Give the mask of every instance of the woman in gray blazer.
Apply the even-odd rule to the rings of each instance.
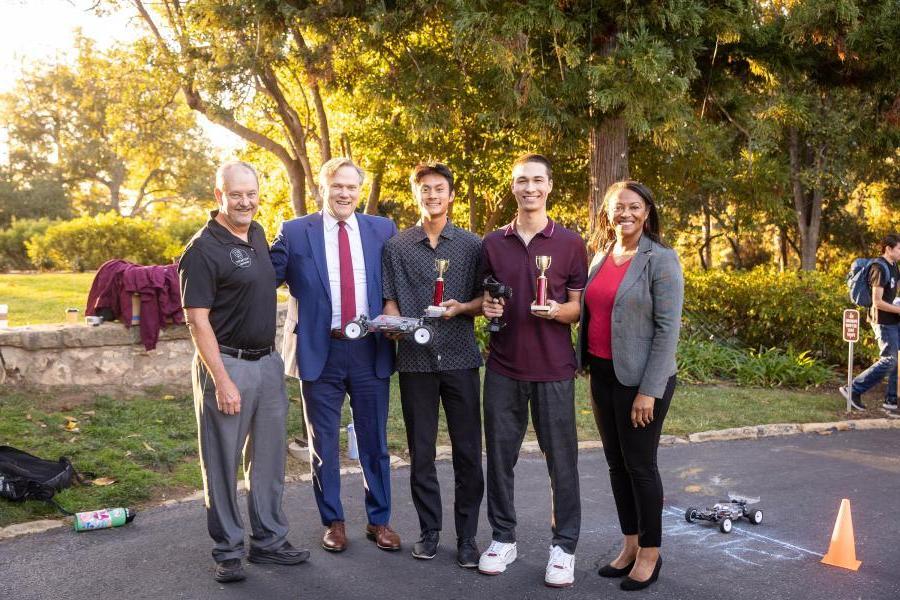
[[[676,381],[675,353],[679,335],[683,298],[683,276],[677,254],[660,240],[659,218],[651,190],[636,181],[622,181],[610,186],[604,198],[604,210],[592,244],[596,253],[589,270],[589,279],[583,296],[577,353],[582,368],[590,373],[594,414],[602,440],[624,542],[622,550],[614,560],[598,571],[604,577],[628,576],[621,583],[622,590],[644,589],[658,578],[662,562],[660,555],[663,490],[657,464],[657,452],[663,422],[673,395]]]

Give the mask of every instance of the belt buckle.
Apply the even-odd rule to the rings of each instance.
[[[241,358],[242,360],[243,349],[238,349],[236,358],[240,360]]]

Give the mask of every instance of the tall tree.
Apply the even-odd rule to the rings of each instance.
[[[77,54],[73,64],[59,64],[31,67],[23,74],[13,91],[3,96],[1,110],[8,125],[11,170],[20,181],[61,180],[75,199],[80,196],[88,209],[117,211],[123,214],[140,214],[152,203],[195,197],[201,180],[209,179],[212,169],[201,132],[188,108],[176,98],[177,87],[154,70],[152,47],[138,41],[131,48],[119,47],[101,53],[88,38],[78,37],[76,41]],[[107,192],[100,200],[94,195],[98,185]]]

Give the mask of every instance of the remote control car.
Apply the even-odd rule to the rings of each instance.
[[[758,502],[759,498],[746,498],[729,493],[729,502],[724,501],[717,503],[711,507],[703,509],[689,506],[685,512],[685,520],[690,523],[696,520],[704,520],[718,523],[720,531],[724,533],[732,532],[733,521],[744,516],[751,524],[758,525],[763,521],[763,510],[749,506]]]
[[[396,333],[407,335],[412,335],[413,340],[419,345],[430,345],[434,336],[433,329],[425,323],[423,318],[418,318],[382,315],[370,320],[364,313],[356,319],[347,323],[343,330],[345,336],[349,339],[354,340],[359,339],[371,332]]]

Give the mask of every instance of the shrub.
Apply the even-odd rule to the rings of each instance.
[[[821,385],[835,378],[835,374],[826,366],[812,358],[807,351],[796,353],[790,348],[785,352],[775,348],[765,350],[748,352],[745,359],[739,363],[736,372],[736,380],[742,385],[766,387],[778,386],[791,387],[805,387]]]
[[[679,378],[694,383],[709,383],[721,380],[733,380],[743,385],[767,387],[779,386],[786,387],[801,387],[818,386],[833,380],[836,374],[826,365],[812,358],[808,352],[795,353],[790,347],[786,352],[775,348],[760,351],[746,350],[732,347],[694,335],[685,337],[680,340],[676,357]]]
[[[843,309],[851,307],[840,268],[828,272],[780,272],[762,267],[746,272],[723,271],[689,272],[685,273],[685,333],[711,336],[721,340],[731,340],[750,348],[793,348],[808,352],[813,357],[835,365],[846,362],[847,345],[841,339],[841,322]],[[877,355],[870,336],[863,336],[863,343],[856,347],[863,360]]]
[[[154,223],[133,218],[122,217],[113,211],[92,217],[81,217],[51,226],[41,235],[36,236],[26,243],[28,255],[34,265],[47,265],[51,268],[79,271],[95,269],[108,259],[119,258],[141,264],[163,264],[171,262],[174,257],[172,253],[177,244],[173,238]]]
[[[47,219],[23,219],[14,221],[7,229],[0,231],[0,271],[33,269],[36,265],[39,268],[48,268],[49,264],[33,265],[27,253],[26,242],[32,238],[43,233],[56,222]]]

